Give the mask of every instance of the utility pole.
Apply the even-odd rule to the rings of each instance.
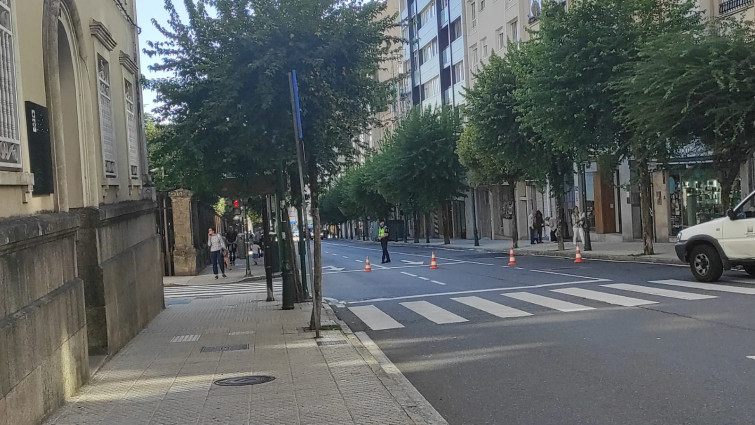
[[[477,225],[476,204],[476,188],[472,186],[471,193],[472,210],[473,222],[473,228],[474,246],[480,246],[479,239],[478,229]]]
[[[584,251],[591,251],[592,249],[590,235],[590,228],[588,220],[587,202],[586,193],[586,173],[584,164],[579,164],[579,177],[581,189],[580,196],[580,202],[582,205],[583,210],[582,213],[585,214],[585,219],[583,223],[584,233]]]
[[[242,201],[241,215],[242,219],[242,234],[245,234],[244,241],[244,249],[246,264],[246,268],[245,277],[251,277],[251,270],[249,257],[248,230],[246,216],[247,218],[248,202],[248,198]]]

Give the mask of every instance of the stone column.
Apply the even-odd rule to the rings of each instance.
[[[172,204],[173,225],[175,242],[173,257],[175,275],[180,276],[192,276],[197,274],[199,266],[197,261],[198,251],[196,248],[192,226],[193,222],[195,203],[192,192],[184,189],[179,189],[169,193]]]

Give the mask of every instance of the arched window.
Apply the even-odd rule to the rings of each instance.
[[[20,136],[18,117],[18,108],[16,88],[14,50],[12,24],[11,0],[0,0],[0,169],[21,169]]]

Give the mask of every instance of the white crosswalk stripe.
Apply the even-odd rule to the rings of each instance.
[[[507,293],[501,294],[505,296],[545,307],[563,312],[571,312],[593,310],[593,307],[586,306],[556,299],[526,292],[518,292],[514,293]]]
[[[531,316],[531,313],[526,312],[500,304],[475,296],[468,297],[450,298],[453,300],[502,318]]]
[[[662,280],[652,281],[649,283],[657,283],[667,285],[671,285],[689,288],[706,290],[711,291],[716,291],[734,293],[751,295],[755,295],[755,288],[742,287],[719,284],[712,284],[678,280],[670,279],[668,280]]]
[[[716,298],[715,296],[692,293],[644,286],[627,284],[606,284],[601,286],[609,288],[641,293],[671,298],[687,300],[698,300]]]
[[[349,310],[353,313],[369,327],[374,330],[379,330],[403,328],[404,326],[382,311],[373,305],[368,305],[366,306],[349,307]]]
[[[165,299],[174,299],[202,297],[236,295],[263,293],[267,292],[266,282],[262,281],[258,282],[221,284],[185,286],[164,287]],[[273,282],[273,289],[278,294],[281,290],[281,282]]]
[[[402,302],[400,304],[409,309],[433,322],[437,324],[442,324],[466,322],[468,320],[464,318],[426,301],[416,301],[414,302]]]
[[[611,294],[579,288],[563,288],[561,289],[555,289],[551,291],[565,294],[587,299],[589,299],[611,304],[630,307],[635,306],[653,304],[657,304],[657,302],[635,298]]]

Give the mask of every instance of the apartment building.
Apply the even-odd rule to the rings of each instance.
[[[149,181],[143,121],[135,4],[133,0],[0,0],[0,209],[0,418],[17,425],[37,424],[89,378],[90,364],[117,352],[163,308],[161,250],[156,228],[154,196]]]

